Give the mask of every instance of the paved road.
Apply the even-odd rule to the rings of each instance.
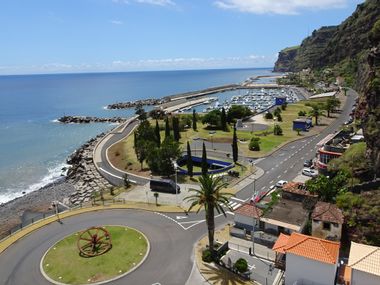
[[[128,125],[121,133],[114,133],[108,136],[100,150],[101,154],[101,161],[97,163],[98,168],[103,177],[104,177],[114,185],[123,185],[124,181],[123,178],[125,173],[113,167],[109,162],[107,158],[107,151],[110,146],[126,137],[139,123],[136,119]],[[148,182],[148,179],[140,176],[134,175],[129,173],[128,178],[135,183],[144,184]]]

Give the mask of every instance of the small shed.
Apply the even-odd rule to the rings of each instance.
[[[286,97],[280,96],[278,97],[276,97],[275,100],[275,105],[282,105],[286,103]]]
[[[303,131],[307,131],[313,126],[312,124],[312,120],[309,118],[298,118],[293,121],[293,130],[301,129]]]

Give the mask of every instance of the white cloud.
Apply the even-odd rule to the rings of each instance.
[[[135,0],[136,2],[141,3],[155,5],[162,6],[175,5],[175,3],[173,1],[169,0]]]
[[[220,0],[213,2],[216,6],[222,9],[228,9],[237,10],[243,12],[258,14],[276,14],[291,15],[298,14],[300,10],[306,9],[313,10],[327,9],[336,8],[341,8],[346,6],[347,0]]]
[[[122,25],[123,23],[123,21],[117,20],[111,20],[109,21],[111,24],[118,25]]]
[[[267,56],[261,55],[249,55],[247,56],[234,56],[217,58],[213,57],[202,58],[198,57],[185,57],[171,58],[134,60],[128,61],[118,59],[108,63],[81,63],[77,64],[55,63],[51,63],[39,65],[21,66],[0,66],[0,74],[4,75],[13,74],[27,74],[50,73],[68,73],[91,72],[112,72],[135,71],[158,70],[173,70],[223,68],[240,68],[263,67],[272,67],[278,55],[271,55]]]

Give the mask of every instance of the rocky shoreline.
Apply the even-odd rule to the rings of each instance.
[[[93,160],[93,150],[97,143],[107,134],[103,133],[89,140],[68,157],[67,162],[70,166],[67,172],[67,175],[50,184],[43,187],[38,190],[0,205],[0,239],[8,235],[10,230],[21,224],[25,218],[25,213],[32,212],[44,213],[52,210],[52,201],[58,200],[69,206],[73,206],[90,201],[93,193],[112,186],[109,182],[102,177],[96,169]]]
[[[166,100],[162,99],[150,98],[148,99],[137,100],[135,101],[121,102],[107,105],[107,109],[123,109],[134,108],[138,106],[147,106],[158,105],[164,103],[165,103]]]
[[[122,123],[126,121],[126,118],[118,117],[107,118],[103,118],[87,116],[64,116],[59,118],[58,117],[58,122],[66,124],[70,124],[75,123],[75,124],[92,123]]]

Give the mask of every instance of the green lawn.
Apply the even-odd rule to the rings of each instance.
[[[284,122],[275,122],[280,125],[283,131],[283,136],[277,136],[273,135],[273,120],[268,120],[269,128],[265,131],[257,131],[252,133],[249,131],[237,131],[238,139],[248,141],[254,136],[259,136],[261,151],[250,151],[248,148],[248,143],[243,144],[239,142],[239,151],[243,153],[245,156],[256,157],[261,157],[266,155],[284,143],[289,142],[298,138],[297,132],[292,130],[292,123],[294,119],[298,118],[298,112],[302,110],[308,112],[311,108],[305,105],[304,100],[297,103],[288,105],[286,110],[281,113]],[[137,160],[133,147],[133,136],[129,136],[128,138],[117,144],[112,147],[109,152],[109,157],[113,165],[120,169],[137,173],[141,175],[149,175],[148,171],[140,172],[140,164]],[[211,139],[207,126],[198,121],[197,126],[197,131],[195,131],[191,128],[181,133],[180,143],[185,150],[187,141],[191,141],[196,138],[202,138],[210,141]],[[213,135],[213,142],[222,142],[230,144],[232,141],[232,134],[233,136],[232,126],[230,126],[231,131],[225,132],[217,129]],[[164,128],[165,121],[161,120],[159,122],[161,128]],[[163,129],[160,133],[162,140],[165,136],[165,132]],[[201,150],[201,142],[199,142],[197,148]],[[155,124],[155,120],[150,120],[153,127]],[[202,155],[199,151],[196,155]],[[312,134],[313,130],[307,134]]]
[[[112,247],[109,251],[102,255],[88,258],[80,256],[77,246],[78,233],[69,236],[59,242],[50,249],[43,261],[43,268],[46,274],[52,279],[62,283],[71,284],[85,284],[107,280],[122,274],[128,271],[134,267],[143,259],[147,252],[148,243],[144,236],[139,232],[130,228],[119,226],[105,226],[110,233],[112,241]]]

